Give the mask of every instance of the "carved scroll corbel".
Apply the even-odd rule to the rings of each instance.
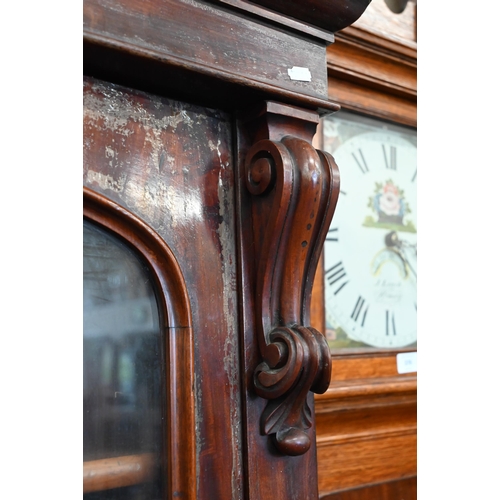
[[[269,400],[261,419],[261,433],[272,436],[278,449],[286,455],[301,455],[311,447],[311,437],[308,431],[312,424],[312,411],[308,403],[308,392],[323,393],[328,388],[330,377],[330,351],[324,336],[309,325],[310,298],[314,275],[339,194],[339,173],[332,155],[314,149],[303,134],[289,134],[285,126],[285,135],[269,134],[272,138],[258,140],[247,153],[245,163],[245,185],[252,195],[252,217],[256,276],[254,293],[260,361],[254,372],[253,380],[255,392],[261,397]]]

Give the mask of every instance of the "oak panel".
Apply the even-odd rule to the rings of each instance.
[[[416,399],[402,396],[398,399],[393,398],[391,404],[377,405],[361,405],[351,407],[348,412],[346,408],[340,408],[331,412],[316,412],[317,440],[318,445],[329,445],[343,442],[360,440],[375,435],[379,436],[411,432],[415,432],[417,423],[416,406]]]
[[[383,91],[372,88],[359,85],[355,85],[347,79],[341,79],[337,77],[333,77],[329,79],[329,94],[331,99],[339,103],[347,109],[359,112],[383,119],[410,126],[416,126],[416,102],[394,95],[388,94]]]
[[[402,57],[396,53],[381,52],[373,49],[369,50],[358,41],[349,37],[339,35],[335,44],[328,49],[327,56],[327,62],[330,75],[334,76],[349,75],[353,81],[357,81],[371,88],[382,90],[386,93],[403,97],[410,100],[415,101],[417,88],[416,59]]]
[[[320,494],[348,488],[365,484],[370,484],[403,477],[415,476],[417,468],[416,451],[417,438],[415,430],[408,430],[408,432],[397,435],[375,436],[361,437],[357,440],[336,444],[332,443],[318,444],[318,485]]]
[[[415,476],[409,478],[401,479],[359,488],[355,488],[321,496],[321,500],[403,500],[417,500],[417,478]]]
[[[398,374],[396,357],[397,353],[393,352],[387,353],[376,352],[371,354],[359,355],[334,356],[332,360],[332,382],[354,379],[382,378],[387,377],[414,377],[415,373],[402,374]]]

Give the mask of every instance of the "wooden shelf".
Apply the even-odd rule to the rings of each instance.
[[[132,455],[89,461],[83,463],[83,493],[105,490],[147,482],[153,479],[157,468],[157,460],[154,454],[140,454],[136,455]]]

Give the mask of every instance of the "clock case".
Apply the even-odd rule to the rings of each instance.
[[[410,258],[416,257],[417,225],[416,129],[360,114],[342,110],[323,119],[322,124],[323,148],[334,156],[341,169],[341,192],[336,213],[324,245],[325,273],[325,333],[332,352],[359,352],[365,349],[416,350],[416,267]],[[394,301],[383,299],[377,303],[377,295],[395,292],[371,281],[368,272],[375,273],[374,265],[379,265],[378,280],[393,279],[393,286],[401,287],[400,296]],[[383,202],[385,189],[391,190],[387,200],[396,205],[399,213],[394,213],[394,206],[390,206],[390,215],[383,212]],[[400,250],[393,239],[386,241],[389,234],[408,245]],[[374,316],[379,319],[377,329],[369,322]],[[348,238],[350,247],[347,251],[344,243]],[[381,319],[386,311],[386,325]],[[388,318],[395,320],[395,324],[388,323]],[[367,320],[365,327],[359,326]],[[364,268],[365,274],[359,273]]]
[[[408,500],[417,500],[417,373],[398,374],[396,364],[396,354],[415,350],[410,348],[398,349],[358,349],[332,353],[332,378],[329,388],[324,394],[315,396],[319,497],[324,500],[357,500],[361,498],[387,500],[403,497]],[[417,50],[416,35],[417,7],[411,2],[402,14],[392,14],[382,0],[373,0],[361,18],[351,26],[336,34],[336,43],[327,49],[328,85],[330,98],[340,103],[343,109],[413,128],[417,128]],[[324,269],[320,261],[315,279],[311,309],[311,324],[319,329],[324,328],[324,298],[323,291]],[[314,144],[318,148],[323,147],[320,123]]]

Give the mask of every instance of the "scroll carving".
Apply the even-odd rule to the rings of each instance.
[[[260,361],[253,374],[254,389],[259,396],[269,400],[261,418],[261,433],[272,436],[278,450],[287,455],[301,455],[310,448],[311,442],[312,409],[308,405],[308,392],[324,393],[330,382],[331,356],[325,337],[309,325],[310,298],[314,275],[339,194],[339,174],[333,156],[317,150],[299,133],[295,135],[285,135],[278,140],[262,139],[255,143],[247,153],[245,163],[245,177],[246,187],[252,195],[252,219],[256,276],[255,287],[255,304]]]

